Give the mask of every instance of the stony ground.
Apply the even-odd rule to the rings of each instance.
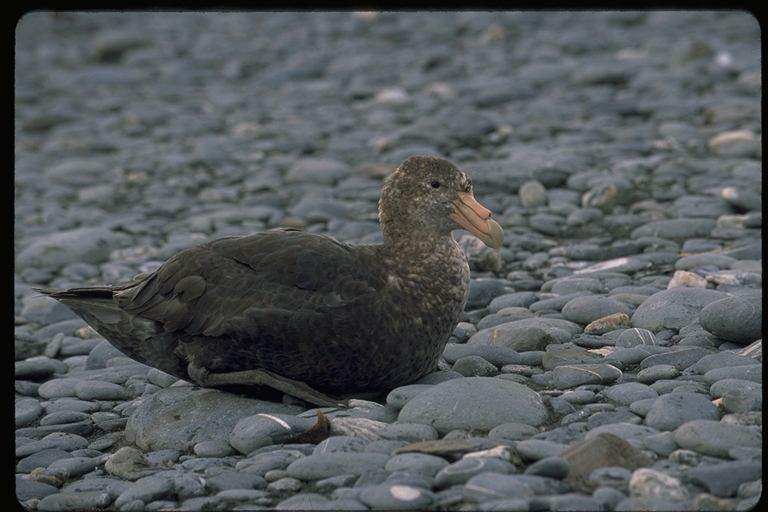
[[[16,28],[15,133],[16,496],[28,510],[111,510],[394,509],[519,510],[750,509],[762,493],[762,374],[761,35],[757,21],[745,12],[345,13],[34,13],[23,18]],[[505,229],[506,243],[497,254],[457,231],[474,269],[470,300],[437,372],[381,397],[357,397],[349,410],[317,409],[287,396],[265,400],[191,386],[124,357],[62,306],[31,291],[32,286],[64,287],[124,282],[157,266],[183,248],[214,238],[292,225],[354,243],[380,242],[375,206],[383,179],[402,160],[416,154],[444,155],[473,177],[476,195]]]

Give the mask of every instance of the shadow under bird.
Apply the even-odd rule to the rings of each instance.
[[[503,242],[503,230],[487,210],[473,198],[471,178],[445,159],[420,155],[405,160],[386,181],[379,202],[379,219],[384,239],[381,245],[349,245],[325,236],[289,229],[274,229],[247,236],[226,237],[187,249],[172,257],[156,271],[123,285],[74,288],[68,290],[36,289],[69,307],[119,350],[131,358],[206,388],[233,385],[267,386],[320,406],[346,405],[333,394],[386,391],[410,383],[433,370],[464,309],[469,292],[470,272],[466,258],[450,232],[460,226],[497,251]]]

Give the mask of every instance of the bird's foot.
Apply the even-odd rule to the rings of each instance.
[[[196,384],[205,387],[215,387],[225,385],[243,385],[266,386],[288,394],[315,405],[329,407],[348,407],[348,400],[340,400],[326,395],[316,390],[303,382],[290,379],[276,374],[267,370],[257,369],[224,373],[211,373],[208,369],[189,363],[187,371],[190,377]]]

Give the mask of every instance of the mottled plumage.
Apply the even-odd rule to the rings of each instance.
[[[330,238],[293,229],[277,229],[242,237],[223,238],[182,251],[149,276],[121,286],[39,291],[67,305],[123,353],[137,360],[199,385],[246,384],[268,385],[321,405],[336,402],[323,394],[386,390],[408,383],[433,370],[465,306],[469,285],[469,267],[450,230],[466,227],[494,249],[500,247],[504,232],[471,196],[471,179],[444,159],[423,156],[407,159],[385,184],[378,207],[384,239],[383,245],[348,245]]]

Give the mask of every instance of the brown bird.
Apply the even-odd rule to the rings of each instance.
[[[471,178],[442,157],[418,156],[407,159],[385,182],[379,202],[379,218],[383,236],[382,245],[349,245],[328,237],[292,229],[276,229],[240,237],[226,237],[187,249],[174,256],[153,273],[124,285],[36,290],[65,304],[125,355],[200,386],[253,385],[270,387],[317,405],[345,405],[327,394],[385,391],[410,383],[434,369],[467,301],[470,279],[468,262],[450,232],[458,227],[465,228],[495,250],[501,247],[504,232],[488,211],[473,198]]]

